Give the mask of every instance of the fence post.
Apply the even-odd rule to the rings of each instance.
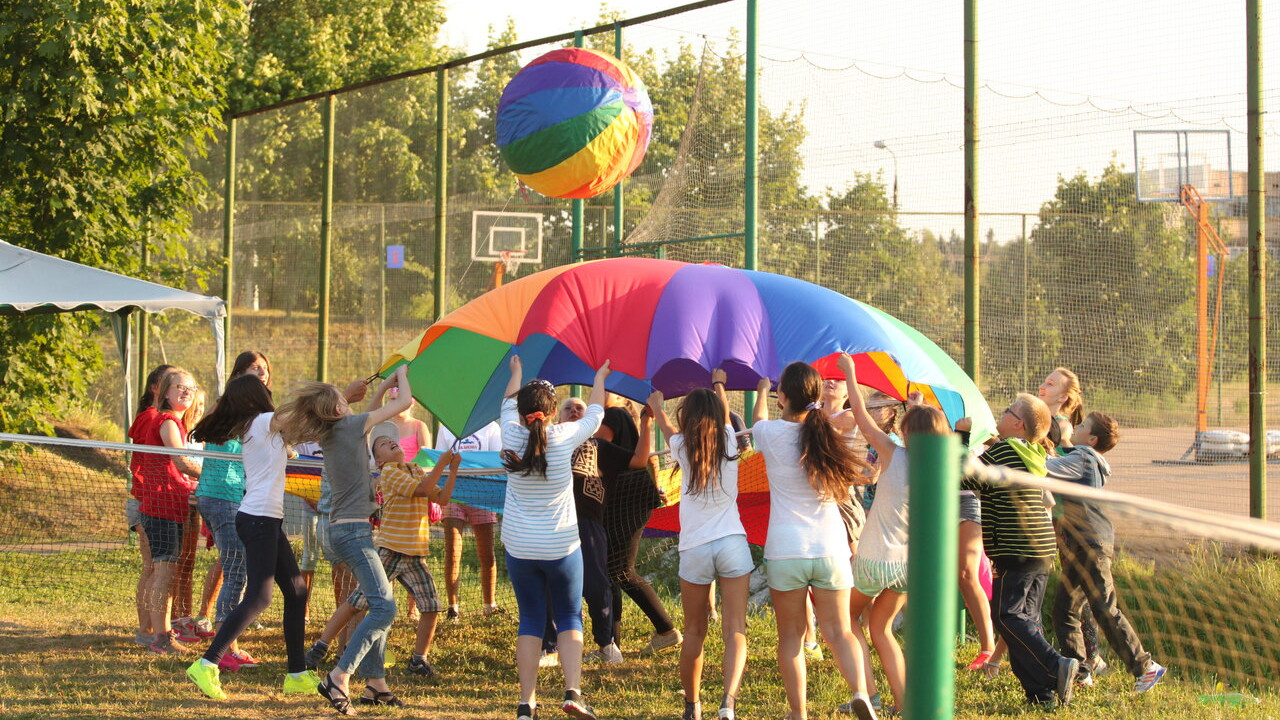
[[[978,217],[978,115],[977,0],[964,0],[964,55],[965,73],[964,140],[965,155],[964,160],[965,256],[964,275],[964,368],[976,384],[980,384],[979,313],[979,269],[980,255]]]
[[[226,357],[233,357],[231,336],[233,304],[233,240],[235,213],[236,157],[237,131],[237,119],[231,116],[227,122],[226,145],[226,163],[224,192],[223,235],[223,298],[226,302],[226,316],[224,320],[224,344]]]
[[[746,7],[745,50],[744,171],[744,267],[748,270],[757,270],[758,260],[757,229],[758,211],[758,162],[757,151],[758,129],[758,0],[747,0]],[[744,393],[744,407],[754,407],[755,391],[749,390]],[[747,423],[751,422],[749,413]]]
[[[317,361],[317,381],[327,382],[328,347],[329,339],[329,312],[331,289],[331,264],[334,159],[334,144],[336,109],[336,95],[330,94],[325,97],[324,116],[324,158],[320,237],[321,251]]]
[[[435,307],[435,319],[439,321],[445,314],[445,296],[447,264],[447,183],[448,163],[447,140],[448,113],[447,90],[447,68],[442,68],[437,74],[436,135],[435,236],[434,273],[433,292]]]
[[[620,180],[614,188],[613,193],[613,223],[614,227],[612,252],[610,254],[614,257],[620,256],[623,237],[624,192],[624,181]],[[614,25],[614,54],[621,61],[623,53],[623,46],[622,27],[619,23]]]
[[[1250,484],[1250,516],[1263,519],[1266,514],[1266,383],[1267,361],[1266,332],[1267,328],[1266,289],[1265,189],[1263,168],[1264,150],[1263,66],[1261,33],[1262,7],[1260,0],[1246,0],[1247,64],[1248,201],[1249,265],[1249,368]]]
[[[911,586],[911,601],[907,607],[906,630],[906,669],[910,695],[905,699],[904,720],[948,720],[954,716],[954,648],[956,612],[958,529],[955,519],[959,511],[959,447],[956,435],[915,434],[906,452],[908,459],[909,505],[913,532],[909,535],[908,576]]]
[[[583,259],[584,215],[584,199],[572,199],[571,204],[572,227],[571,242],[571,251],[570,262],[575,263]],[[574,47],[579,48],[584,47],[584,35],[580,29],[574,32]]]

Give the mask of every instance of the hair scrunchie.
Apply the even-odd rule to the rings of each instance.
[[[526,424],[531,423],[536,420],[545,420],[545,415],[541,411],[538,411],[525,415]]]
[[[819,410],[823,408],[824,404],[822,400],[818,400],[808,404],[806,407],[806,410]]]

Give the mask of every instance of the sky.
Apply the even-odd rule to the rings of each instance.
[[[1243,3],[1222,3],[1230,12],[1208,12],[1198,0],[1080,0],[1074,3],[1027,3],[1023,0],[983,0],[978,7],[979,76],[985,87],[980,98],[982,201],[983,212],[1035,212],[1053,193],[1059,175],[1083,172],[1096,177],[1110,161],[1134,166],[1134,129],[1231,129],[1231,163],[1237,172],[1245,168],[1245,64]],[[963,23],[961,0],[915,0],[908,4],[823,0],[759,0],[763,103],[772,109],[802,109],[809,136],[801,151],[807,166],[802,181],[812,190],[839,189],[857,172],[899,178],[903,211],[952,212],[962,207]],[[600,0],[447,0],[443,41],[471,53],[483,51],[490,27],[513,18],[519,40],[530,40],[598,24]],[[642,30],[623,31],[630,42],[660,47],[708,41],[725,48],[727,28],[742,25],[745,1],[663,19]],[[607,5],[632,18],[679,5],[679,0],[616,0]],[[1280,57],[1280,32],[1264,39],[1264,56]],[[1280,85],[1275,76],[1265,91],[1270,105],[1280,104]],[[1272,150],[1268,170],[1280,170],[1280,152]],[[1268,142],[1276,147],[1280,123],[1271,123]],[[894,153],[873,147],[876,140],[883,140]]]

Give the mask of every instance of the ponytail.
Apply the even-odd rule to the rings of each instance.
[[[838,502],[844,502],[849,498],[851,485],[865,483],[861,473],[870,467],[831,423],[826,413],[819,408],[807,410],[800,429],[801,463],[807,474],[810,484],[820,497]],[[785,368],[780,378],[778,389],[786,398],[788,406],[793,409],[811,406],[819,401],[822,383],[820,376],[814,368],[802,362],[793,362]]]
[[[529,433],[523,457],[517,456],[514,451],[508,450],[503,453],[503,466],[509,473],[545,475],[547,468],[546,452],[547,448],[547,439],[546,430],[547,418],[554,416],[557,402],[554,387],[544,381],[534,380],[524,385],[516,394],[518,412],[524,419]]]

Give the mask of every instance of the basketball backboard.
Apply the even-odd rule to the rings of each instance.
[[[507,262],[515,264],[542,264],[542,241],[543,217],[542,213],[481,211],[472,211],[471,244],[471,260],[497,262]]]
[[[1139,202],[1179,202],[1183,185],[1194,186],[1204,200],[1212,202],[1232,199],[1234,195],[1234,179],[1231,160],[1230,131],[1223,130],[1134,130],[1135,182],[1137,198]]]

